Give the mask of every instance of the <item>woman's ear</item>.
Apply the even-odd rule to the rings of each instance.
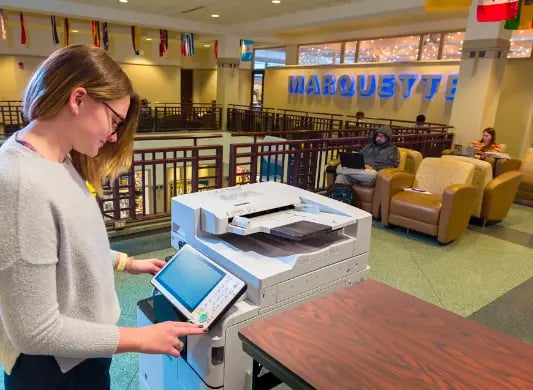
[[[71,111],[74,115],[78,115],[80,111],[80,108],[87,96],[87,91],[82,87],[78,87],[74,89],[73,89],[69,97],[68,105]]]

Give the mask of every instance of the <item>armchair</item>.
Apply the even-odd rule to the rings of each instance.
[[[431,235],[436,236],[438,241],[443,244],[450,242],[458,238],[467,227],[475,204],[476,189],[471,185],[474,173],[474,166],[465,162],[439,158],[424,158],[415,176],[404,172],[397,172],[387,177],[383,177],[383,186],[381,195],[382,221],[385,226],[396,225]],[[430,193],[421,193],[403,190],[411,187],[423,189]]]
[[[507,215],[520,184],[522,174],[516,170],[507,172],[493,179],[492,167],[489,162],[461,156],[445,155],[442,159],[451,159],[468,163],[473,164],[475,168],[472,183],[476,190],[476,196],[475,205],[472,216],[485,224],[488,222],[497,222],[503,220]]]
[[[533,205],[533,147],[527,149],[525,156],[522,160],[514,159],[509,159],[507,160],[503,159],[496,161],[496,177],[512,170],[518,170],[522,175],[515,199],[517,200],[521,200]]]
[[[397,172],[405,171],[415,173],[422,160],[422,155],[419,151],[403,148],[398,148],[400,155],[400,160],[398,168],[387,168],[380,170],[377,177],[375,186],[372,187],[355,184],[351,186],[353,197],[353,205],[366,211],[372,213],[374,218],[379,219],[381,215],[381,177]],[[340,161],[335,160],[326,166],[326,181],[328,186],[335,182],[336,173],[336,169]]]

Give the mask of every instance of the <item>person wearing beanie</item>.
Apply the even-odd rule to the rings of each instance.
[[[378,171],[384,168],[391,168],[398,167],[400,159],[400,155],[397,147],[392,144],[392,129],[388,126],[382,126],[374,132],[371,142],[360,151],[364,158],[365,164],[365,169],[356,169],[345,167],[341,165],[337,166],[335,183],[348,185],[356,183],[368,186],[374,186]]]

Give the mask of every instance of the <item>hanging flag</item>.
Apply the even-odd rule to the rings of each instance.
[[[104,22],[103,25],[103,42],[104,48],[107,52],[109,49],[109,44],[108,27],[107,22]]]
[[[519,5],[518,13],[516,17],[505,22],[505,29],[516,30],[529,29],[533,29],[533,0],[520,0]]]
[[[63,29],[63,47],[65,47],[69,45],[69,32],[70,34],[69,27],[69,23],[68,18],[64,18]]]
[[[168,45],[168,31],[166,30],[160,29],[160,39],[159,52],[159,56],[162,57],[167,53]]]
[[[52,36],[53,42],[55,44],[59,44],[59,39],[57,31],[56,20],[55,16],[51,16],[50,19],[51,17]]]
[[[253,57],[253,41],[251,40],[241,40],[241,61],[245,62],[252,61]]]
[[[131,26],[131,33],[133,49],[135,55],[140,55],[140,38],[141,34],[140,27],[135,26]]]
[[[6,40],[7,38],[6,30],[5,28],[5,24],[4,13],[2,9],[0,9],[0,31],[2,40]]]
[[[92,21],[91,24],[91,31],[92,39],[94,46],[99,47],[100,47],[100,33],[99,22],[95,21]]]
[[[445,11],[459,9],[469,7],[471,4],[472,0],[425,0],[425,11]]]
[[[180,50],[182,55],[185,56],[193,56],[194,54],[194,34],[192,33],[181,33],[181,45]]]
[[[215,40],[214,43],[214,55],[216,61],[218,58],[218,40]]]
[[[477,20],[480,22],[493,22],[502,21],[515,18],[517,16],[518,10],[519,0],[478,0],[477,11]]]
[[[26,32],[24,24],[24,17],[22,12],[20,12],[19,15],[20,24],[21,32],[21,44],[25,44],[27,43],[27,39]]]

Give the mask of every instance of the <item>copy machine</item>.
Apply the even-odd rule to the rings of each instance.
[[[246,293],[227,310],[206,335],[187,337],[182,355],[179,359],[164,355],[139,355],[140,389],[147,390],[203,390],[211,389],[244,390],[251,386],[252,359],[242,351],[242,344],[238,337],[239,329],[257,320],[303,303],[311,299],[354,284],[362,280],[369,271],[368,260],[371,226],[371,215],[364,211],[318,194],[276,182],[264,182],[182,195],[172,199],[171,245],[177,249],[188,244],[246,283]],[[154,322],[154,313],[161,295],[140,302],[137,312],[139,327]],[[159,310],[159,321],[180,319],[168,308]]]

